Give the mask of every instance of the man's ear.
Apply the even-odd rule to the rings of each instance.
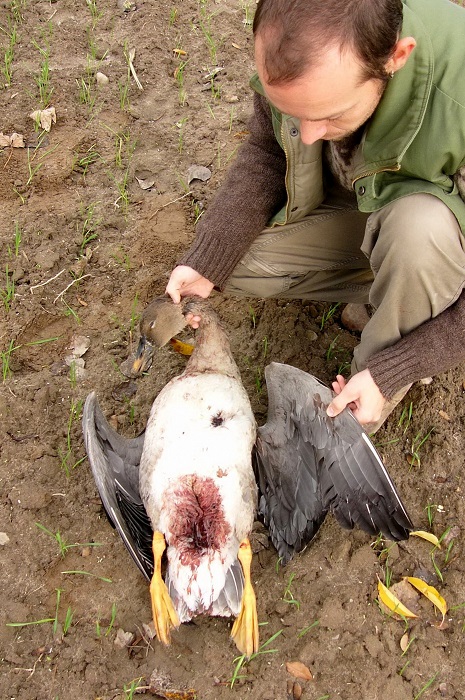
[[[401,69],[406,63],[409,57],[416,45],[416,40],[412,37],[404,37],[396,43],[393,53],[387,62],[385,67],[388,74],[394,73]]]

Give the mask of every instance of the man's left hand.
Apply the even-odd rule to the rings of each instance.
[[[341,413],[344,408],[349,407],[357,419],[362,425],[370,423],[374,423],[379,420],[383,408],[386,401],[373,379],[369,370],[365,369],[351,377],[347,383],[342,375],[337,375],[336,381],[332,383],[333,390],[335,391],[336,395],[327,408],[327,412],[330,417],[334,417]]]

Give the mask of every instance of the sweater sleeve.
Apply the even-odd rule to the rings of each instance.
[[[237,264],[251,244],[264,228],[274,213],[284,204],[286,197],[285,181],[286,163],[285,155],[274,135],[270,110],[265,98],[257,94],[254,97],[254,113],[249,124],[250,135],[240,150],[213,202],[199,222],[194,242],[178,263],[190,266],[221,289]]]
[[[368,368],[374,380],[385,397],[391,399],[398,390],[410,383],[448,370],[465,361],[465,290],[456,302],[434,318],[418,327],[395,344],[375,354],[368,362]]]

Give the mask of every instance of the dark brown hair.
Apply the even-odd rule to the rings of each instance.
[[[268,84],[286,83],[300,77],[312,66],[318,64],[329,46],[338,45],[341,50],[350,49],[355,53],[364,68],[362,81],[372,78],[387,80],[385,65],[392,54],[402,26],[402,0],[259,0],[253,26],[254,34],[264,37],[264,64]]]

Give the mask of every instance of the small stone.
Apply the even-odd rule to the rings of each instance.
[[[449,695],[447,684],[443,682],[439,684],[438,689],[441,696],[446,697]]]
[[[96,82],[99,87],[107,85],[109,82],[109,78],[103,73],[99,71],[98,71],[95,76]]]
[[[136,3],[131,0],[117,0],[117,5],[120,10],[126,13],[136,10]]]
[[[81,556],[84,557],[89,557],[91,553],[91,548],[89,547],[84,547],[81,551]]]
[[[341,315],[341,323],[348,330],[361,333],[370,319],[370,317],[364,304],[349,303],[345,307]]]
[[[0,532],[0,545],[7,545],[10,540],[8,536],[5,532]]]
[[[313,342],[317,340],[318,339],[318,335],[315,331],[309,330],[306,333],[307,339],[311,342]]]
[[[419,383],[423,385],[428,385],[432,383],[433,381],[433,377],[424,377],[426,378],[422,378]]]
[[[13,282],[17,282],[22,279],[23,279],[24,275],[24,271],[21,267],[17,267],[13,272],[12,276],[12,280]]]

